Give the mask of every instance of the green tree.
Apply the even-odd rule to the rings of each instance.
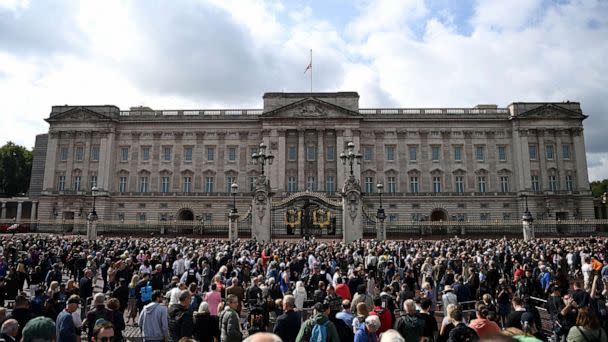
[[[0,193],[2,193],[6,196],[13,196],[27,193],[29,186],[33,157],[31,151],[22,146],[16,145],[10,141],[0,148]]]
[[[590,183],[593,196],[596,197],[600,197],[604,192],[608,192],[608,179],[603,179],[605,180],[598,181],[594,181]]]

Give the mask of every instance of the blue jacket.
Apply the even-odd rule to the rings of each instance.
[[[551,283],[551,274],[547,271],[545,271],[539,276],[540,280],[541,289],[546,292],[549,288]]]
[[[354,342],[377,342],[378,340],[377,335],[374,333],[370,335],[366,330],[365,324],[360,324],[356,334],[355,335]]]
[[[58,316],[56,320],[56,337],[57,341],[66,342],[76,342],[76,331],[75,327],[71,313],[70,313],[65,310],[63,310]]]

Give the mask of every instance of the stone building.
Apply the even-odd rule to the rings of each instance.
[[[273,193],[272,202],[287,211],[292,206],[299,207],[297,193],[315,194],[318,204],[340,221],[339,192],[350,170],[339,158],[350,141],[362,158],[353,167],[353,173],[360,182],[363,198],[363,211],[373,217],[378,206],[377,182],[384,185],[383,201],[387,225],[421,221],[484,221],[522,218],[525,194],[534,218],[555,219],[594,218],[594,210],[589,188],[583,131],[584,116],[577,102],[545,103],[513,103],[504,108],[493,105],[480,105],[470,108],[359,108],[359,95],[355,92],[328,93],[265,93],[262,109],[155,110],[145,107],[134,107],[127,111],[111,105],[95,106],[54,106],[48,118],[49,132],[37,138],[30,196],[38,200],[38,219],[43,220],[75,220],[85,217],[92,205],[91,186],[99,189],[96,205],[100,220],[151,223],[162,221],[201,220],[208,223],[225,223],[232,204],[230,185],[234,182],[239,185],[236,205],[243,218],[250,209],[252,193],[261,169],[253,164],[251,155],[258,152],[260,142],[264,142],[275,161],[265,169]],[[273,222],[288,223],[284,212],[277,212]]]

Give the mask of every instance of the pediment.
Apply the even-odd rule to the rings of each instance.
[[[546,104],[541,106],[519,114],[518,113],[517,118],[524,119],[576,119],[583,120],[588,117],[580,112],[571,110],[560,106],[556,104]]]
[[[49,118],[45,119],[48,123],[55,122],[61,122],[98,121],[115,121],[110,117],[105,115],[83,107],[76,107],[63,112],[51,115]]]
[[[308,98],[306,99],[300,100],[264,113],[261,116],[261,118],[279,118],[302,119],[328,119],[343,118],[354,119],[361,118],[360,114],[349,109],[327,102],[314,98]]]

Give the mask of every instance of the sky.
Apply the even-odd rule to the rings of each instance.
[[[309,78],[303,73],[313,49],[313,91],[358,91],[361,107],[466,107],[490,103],[505,107],[512,102],[535,101],[579,101],[587,118],[584,123],[590,181],[608,178],[608,62],[608,0],[294,0],[53,1],[49,0],[0,0],[0,146],[9,141],[31,148],[37,135],[49,131],[46,121],[53,105],[114,104],[122,109],[142,105],[158,109],[262,108],[262,93],[274,91],[309,91]]]

